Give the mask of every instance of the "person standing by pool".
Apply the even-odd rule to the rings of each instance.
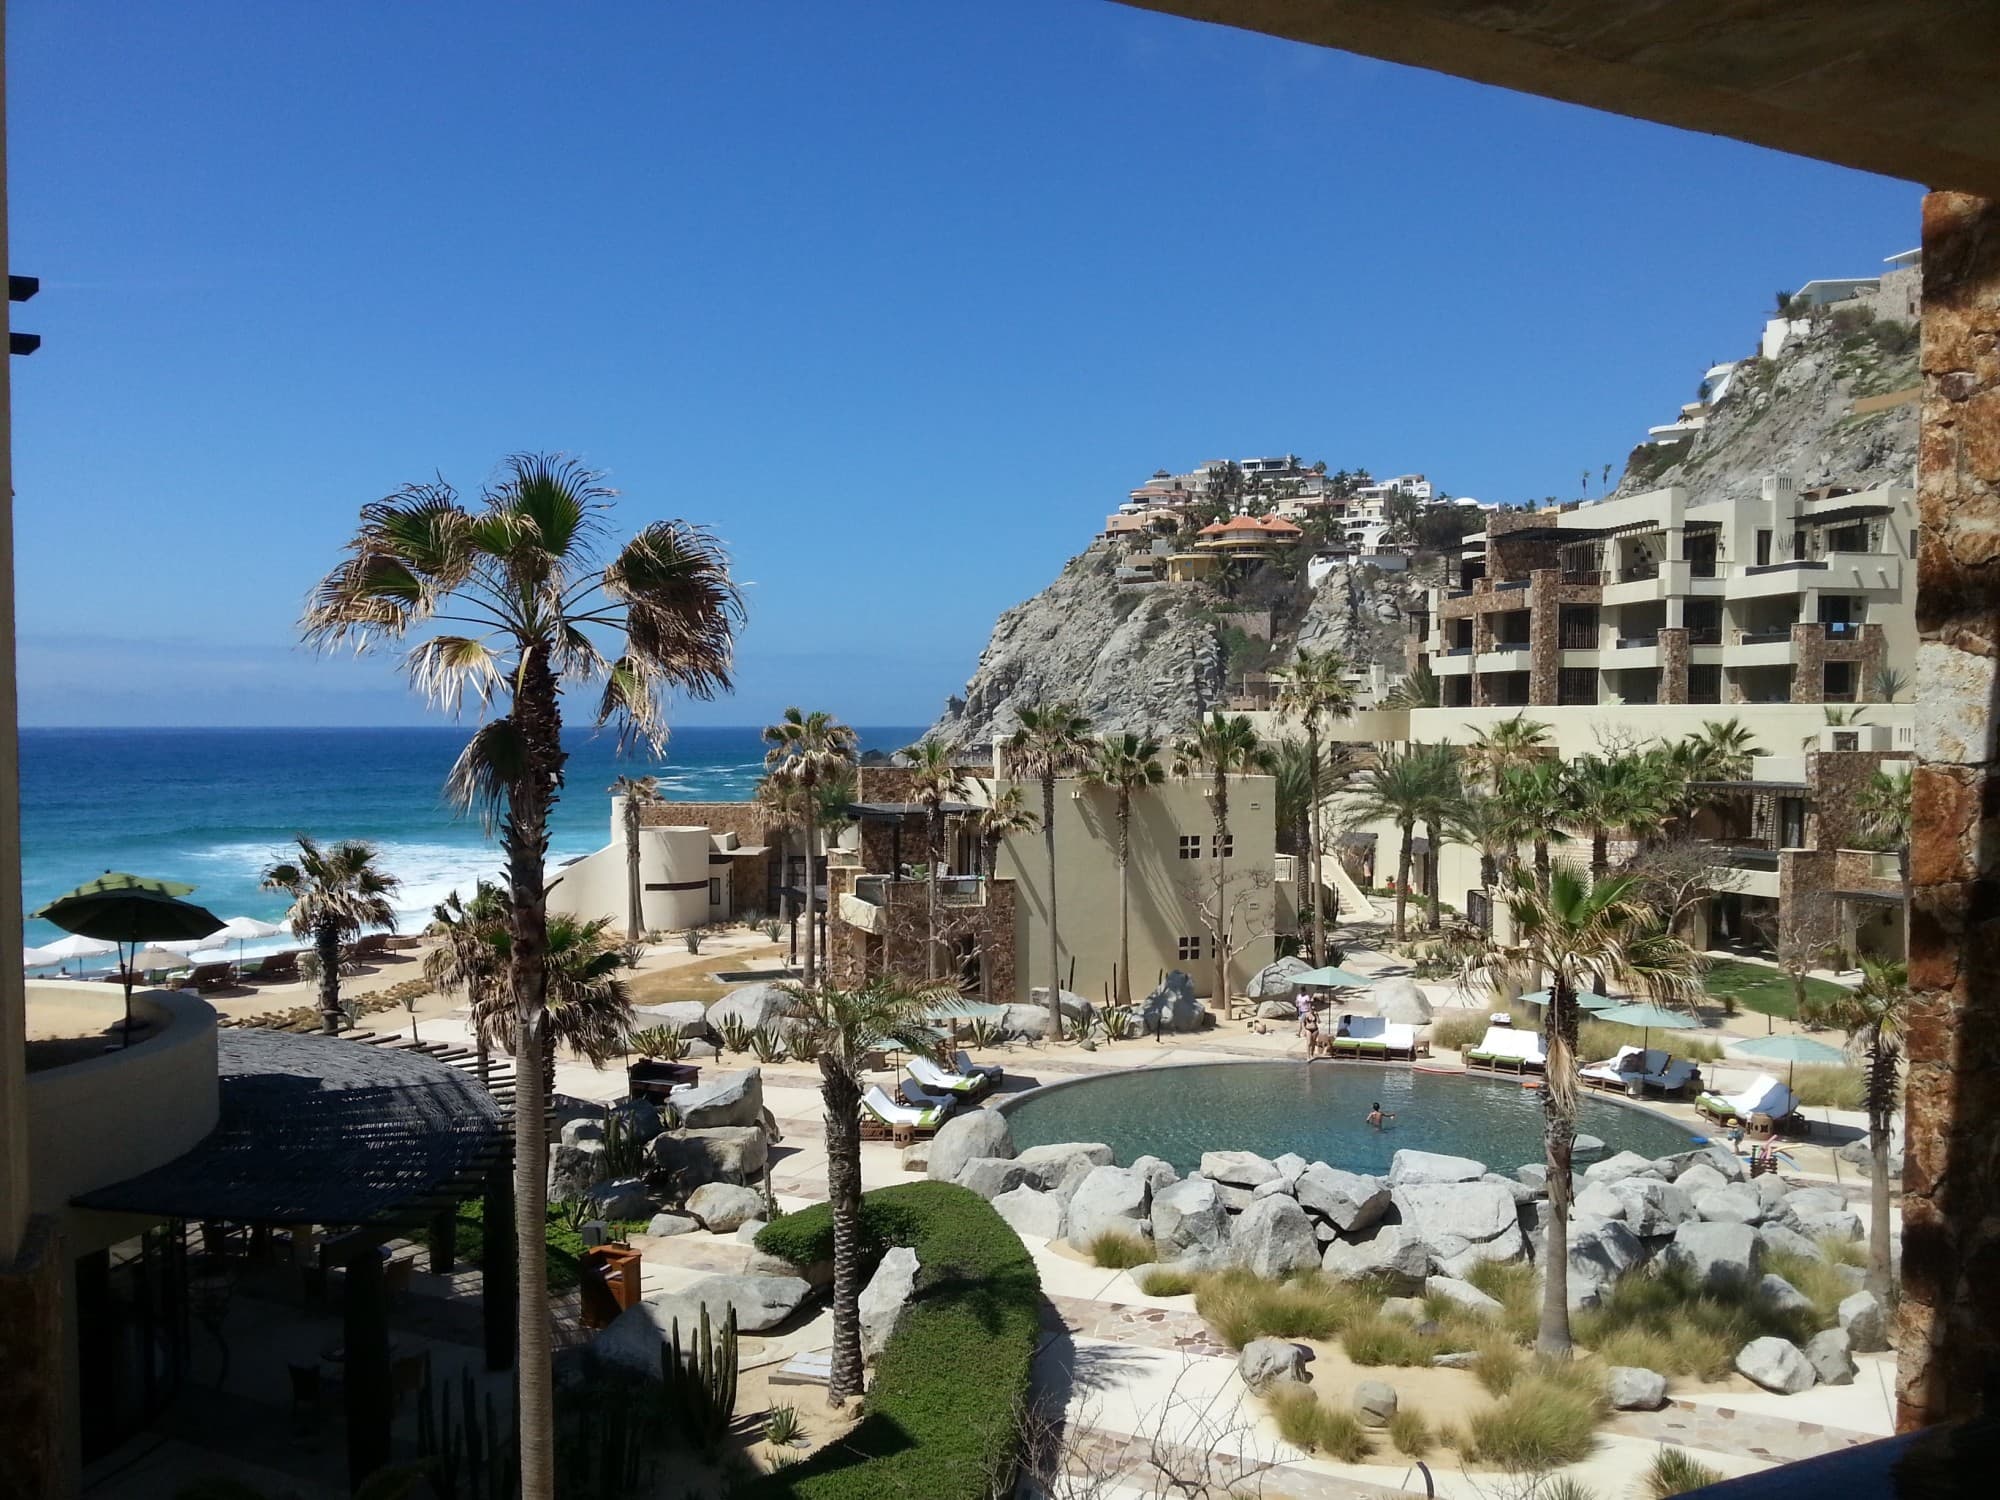
[[[1371,1106],[1371,1110],[1365,1120],[1368,1125],[1379,1130],[1383,1128],[1386,1122],[1395,1119],[1395,1114],[1383,1112],[1379,1101],[1374,1101]]]
[[[1307,1038],[1308,1023],[1314,1021],[1314,1011],[1312,995],[1302,990],[1295,996],[1295,1004],[1297,1020],[1297,1034],[1302,1040]]]

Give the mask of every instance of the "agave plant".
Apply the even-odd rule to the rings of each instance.
[[[760,931],[767,941],[774,943],[779,942],[784,930],[783,923],[775,918],[765,918],[761,923],[757,924]]]
[[[675,1029],[663,1026],[654,1026],[630,1034],[627,1039],[628,1049],[649,1060],[675,1061],[687,1054],[687,1042]]]
[[[682,936],[686,951],[691,955],[699,954],[705,935],[701,928],[691,927],[683,932]]]
[[[750,1030],[747,1037],[747,1048],[760,1062],[767,1063],[775,1062],[785,1054],[784,1041],[768,1027],[760,1026]]]
[[[996,1021],[984,1018],[979,1018],[971,1021],[968,1028],[969,1037],[974,1047],[980,1049],[990,1049],[1000,1045],[1005,1035],[1004,1030]]]
[[[753,1028],[742,1017],[732,1016],[723,1021],[717,1029],[721,1045],[726,1050],[740,1053],[749,1050]]]
[[[823,1044],[818,1034],[807,1028],[794,1028],[785,1039],[785,1048],[792,1061],[807,1064],[817,1062],[823,1050]]]
[[[1125,1040],[1134,1035],[1136,1025],[1133,1010],[1121,1007],[1101,1012],[1099,1026],[1104,1038],[1107,1042]]]
[[[789,1405],[774,1407],[767,1417],[764,1434],[767,1441],[776,1446],[790,1446],[801,1436],[802,1427],[796,1408]]]

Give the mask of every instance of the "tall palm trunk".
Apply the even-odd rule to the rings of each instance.
[[[943,814],[941,808],[930,808],[926,812],[928,933],[926,978],[935,982],[940,976],[942,965],[942,945],[940,915],[940,867],[943,849]]]
[[[1118,795],[1117,814],[1120,921],[1117,996],[1120,1006],[1129,1007],[1131,1003],[1129,925],[1129,829],[1131,803],[1129,791],[1121,788]]]
[[[515,1208],[519,1288],[518,1386],[521,1480],[521,1500],[554,1500],[554,1460],[551,1324],[545,1246],[546,1230],[548,1074],[546,1044],[547,929],[545,895],[545,855],[549,814],[565,759],[560,743],[561,721],[554,678],[544,652],[534,649],[523,653],[514,703],[514,721],[525,750],[526,768],[509,783],[502,837],[509,881],[509,980],[516,1008]]]
[[[1551,873],[1550,842],[1544,837],[1538,837],[1533,842],[1533,854],[1535,881],[1538,890],[1544,895],[1548,893]]]
[[[328,1035],[336,1035],[340,1028],[341,1014],[339,996],[340,937],[338,928],[330,921],[323,920],[314,927],[314,944],[318,967],[317,985],[323,1032]]]
[[[1433,932],[1439,931],[1441,921],[1441,867],[1442,840],[1441,825],[1434,818],[1426,822],[1426,834],[1429,847],[1426,871],[1427,910],[1426,929]]]
[[[992,993],[989,948],[986,936],[983,932],[977,945],[979,986],[980,999],[987,1003],[997,1003]],[[989,883],[995,876],[999,839],[990,836],[981,840],[981,878]]]
[[[1050,1036],[1060,1038],[1063,1034],[1058,937],[1056,880],[1056,846],[1054,820],[1055,802],[1055,778],[1051,770],[1041,775],[1042,825],[1049,878],[1047,909],[1049,961],[1048,1003],[1050,1012]]]
[[[637,802],[628,794],[624,803],[623,817],[626,849],[628,909],[628,939],[637,943],[643,935],[642,889],[639,841],[639,811]]]
[[[1910,959],[1910,933],[1913,895],[1910,852],[1907,840],[1899,851],[1899,874],[1901,886],[1902,910],[1902,961],[1907,965]],[[1858,965],[1859,959],[1858,953],[1855,959]]]
[[[1398,941],[1404,940],[1407,934],[1406,921],[1407,893],[1412,854],[1413,821],[1404,821],[1399,824],[1401,836],[1396,883],[1396,892],[1394,934]]]
[[[806,933],[803,969],[803,981],[808,990],[814,986],[816,979],[816,943],[817,903],[815,863],[816,810],[813,799],[817,778],[807,776],[800,779],[805,790],[803,822],[804,852],[804,876],[803,885]]]
[[[1572,1169],[1578,1114],[1577,1044],[1578,1022],[1574,987],[1567,976],[1558,972],[1552,980],[1545,1039],[1547,1054],[1543,1092],[1545,1119],[1545,1149],[1550,1212],[1542,1263],[1544,1274],[1543,1302],[1536,1347],[1542,1355],[1568,1359],[1572,1351],[1567,1284],[1567,1227],[1573,1188]]]
[[[1598,825],[1592,829],[1590,869],[1593,883],[1601,882],[1608,875],[1608,828]]]
[[[1306,822],[1307,846],[1313,919],[1313,964],[1321,963],[1326,952],[1326,934],[1321,842],[1321,791],[1319,779],[1320,759],[1316,718],[1308,718],[1307,739],[1309,755],[1309,803]]]
[[[1890,1258],[1891,1250],[1890,1191],[1887,1167],[1890,1152],[1892,1116],[1895,1110],[1895,1055],[1878,1040],[1870,1049],[1869,1063],[1868,1124],[1871,1155],[1870,1190],[1870,1216],[1867,1287],[1885,1309],[1893,1306]]]
[[[1214,999],[1227,1015],[1229,1005],[1227,971],[1230,954],[1230,919],[1227,907],[1228,855],[1230,843],[1227,775],[1219,774],[1214,778],[1213,809],[1216,844],[1217,890],[1214,942]]]
[[[828,1394],[829,1405],[837,1407],[862,1391],[863,1363],[859,1334],[858,1300],[861,1289],[860,1199],[861,1183],[859,1127],[860,1089],[843,1060],[830,1053],[820,1056],[830,1204],[833,1224],[833,1270],[832,1305],[834,1336]]]

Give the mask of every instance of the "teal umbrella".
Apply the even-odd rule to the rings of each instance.
[[[1822,1065],[1846,1062],[1846,1054],[1839,1048],[1796,1034],[1775,1034],[1731,1045],[1734,1053],[1767,1061],[1783,1061],[1789,1064],[1787,1086],[1791,1088],[1797,1064],[1802,1062]]]
[[[1359,988],[1366,987],[1373,982],[1368,978],[1338,967],[1329,966],[1308,970],[1291,976],[1291,982],[1298,987],[1342,987]]]
[[[120,872],[108,872],[30,913],[74,934],[118,945],[125,995],[124,1045],[129,1045],[132,1026],[131,1001],[134,974],[131,958],[143,944],[208,937],[222,928],[223,922],[203,907],[178,899],[191,893],[195,887],[181,883],[138,877]]]
[[[1599,1012],[1620,1006],[1625,1002],[1587,991],[1579,991],[1574,998],[1580,1009],[1589,1012]],[[1551,992],[1546,989],[1522,995],[1521,1000],[1531,1004],[1546,1006],[1550,1002]]]
[[[1596,1019],[1641,1028],[1643,1049],[1646,1045],[1650,1029],[1676,1030],[1683,1029],[1699,1029],[1699,1023],[1683,1014],[1666,1010],[1650,1003],[1632,1003],[1597,1012]]]

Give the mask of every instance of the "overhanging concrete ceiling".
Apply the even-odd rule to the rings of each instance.
[[[1920,183],[2000,198],[2000,3],[1990,0],[1472,0],[1121,0],[1125,4],[1375,57],[1673,126],[1710,133]]]

